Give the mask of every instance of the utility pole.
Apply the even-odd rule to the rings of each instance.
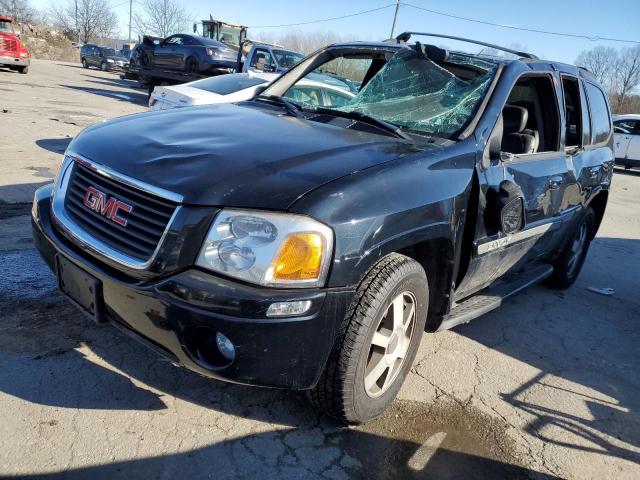
[[[130,0],[129,19],[129,28],[128,41],[130,47],[132,40],[131,32],[132,30],[132,6],[133,0]]]
[[[80,43],[80,28],[78,22],[78,0],[75,0],[75,24],[77,35],[77,43]]]
[[[390,37],[391,39],[394,38],[394,33],[396,25],[396,22],[400,5],[401,1],[402,0],[396,0],[396,5],[393,20]]]

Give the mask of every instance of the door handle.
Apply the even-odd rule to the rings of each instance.
[[[563,182],[563,178],[560,176],[555,176],[550,178],[548,184],[550,189],[558,189]]]

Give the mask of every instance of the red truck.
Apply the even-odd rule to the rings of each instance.
[[[20,39],[14,28],[13,20],[11,17],[0,15],[0,67],[4,66],[23,74],[28,73],[28,69],[30,62],[30,57],[29,52],[24,43]]]

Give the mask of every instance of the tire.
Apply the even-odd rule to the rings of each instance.
[[[109,71],[109,67],[107,63],[103,61],[100,66],[100,69],[104,72],[105,72]]]
[[[88,69],[89,67],[88,63],[85,58],[82,58],[81,64],[82,62],[82,66],[84,69]]]
[[[580,272],[587,254],[590,244],[595,232],[595,214],[591,207],[587,207],[583,212],[581,217],[572,235],[571,240],[555,261],[553,274],[549,277],[545,283],[554,288],[561,289],[565,289],[571,286],[576,280]]]
[[[17,69],[20,74],[27,74],[29,70],[29,67],[27,66],[21,66],[17,68]]]
[[[339,331],[324,371],[317,385],[307,394],[314,406],[325,414],[336,419],[343,424],[358,424],[366,422],[381,414],[393,401],[413,363],[426,322],[429,293],[426,273],[419,263],[408,257],[394,253],[383,258],[369,271],[359,286]],[[413,302],[415,315],[404,323],[409,336],[396,335],[405,329],[397,329],[393,335],[387,327],[394,325],[393,304],[399,297],[403,311],[403,323],[410,312],[410,303]],[[386,369],[377,382],[372,382],[377,376],[375,366],[387,361],[393,361],[393,354],[401,351],[405,354]],[[378,345],[380,335],[385,335],[386,349]],[[372,345],[376,334],[376,346]]]
[[[196,59],[192,57],[188,58],[185,64],[185,72],[188,73],[199,73],[199,68],[198,63]]]

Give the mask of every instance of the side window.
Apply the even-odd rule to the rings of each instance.
[[[263,70],[266,65],[270,65],[273,63],[271,55],[269,51],[265,49],[256,49],[255,53],[251,61],[250,66],[255,68],[259,70]]]
[[[640,126],[640,122],[633,120],[619,120],[613,122],[615,132],[625,134],[639,134]]]
[[[295,85],[288,90],[284,96],[293,100],[298,104],[316,107],[324,105],[322,93],[322,89],[315,87],[306,87]]]
[[[557,151],[559,147],[559,134],[560,122],[555,90],[551,77],[547,75],[526,75],[520,78],[512,90],[502,113],[503,121],[503,130],[502,151],[516,155],[531,154],[544,152]]]
[[[607,141],[611,132],[611,123],[608,105],[603,93],[598,87],[588,82],[585,82],[586,89],[589,105],[592,129],[591,144],[597,144]]]
[[[343,106],[347,104],[354,96],[353,94],[349,93],[340,93],[329,89],[325,89],[326,99],[327,97],[327,102],[326,106],[337,107]]]
[[[562,85],[564,101],[565,121],[565,146],[568,147],[582,146],[582,113],[579,84],[577,78],[562,75]]]
[[[165,43],[172,45],[180,45],[184,42],[182,42],[182,38],[178,36],[172,36],[167,39]]]

